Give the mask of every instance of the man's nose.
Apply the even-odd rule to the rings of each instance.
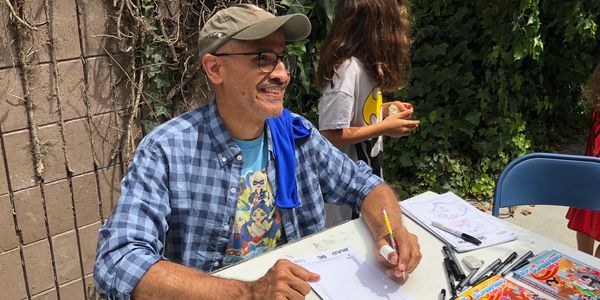
[[[272,79],[277,79],[281,81],[281,82],[285,82],[289,81],[290,77],[290,75],[285,65],[282,60],[278,60],[276,65],[274,69],[268,76]]]

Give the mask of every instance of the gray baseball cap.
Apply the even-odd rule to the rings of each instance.
[[[293,14],[280,16],[276,16],[256,6],[248,4],[241,4],[220,10],[207,21],[199,33],[199,57],[202,58],[204,54],[213,52],[230,39],[245,40],[258,40],[266,37],[280,29],[284,34],[286,41],[297,41],[305,38],[310,34],[311,26],[309,19],[304,14]]]

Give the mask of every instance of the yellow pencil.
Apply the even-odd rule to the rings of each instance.
[[[397,252],[396,244],[393,233],[392,229],[387,213],[385,209],[382,209],[383,214],[385,223],[388,231],[391,245],[395,252],[396,250]]]

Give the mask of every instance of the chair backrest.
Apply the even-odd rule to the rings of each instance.
[[[567,206],[600,211],[600,158],[587,156],[549,153],[531,153],[519,157],[508,164],[501,173],[496,184],[492,215],[498,216],[500,207],[536,204]]]

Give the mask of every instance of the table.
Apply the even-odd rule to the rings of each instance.
[[[260,278],[279,259],[284,258],[293,259],[342,246],[350,246],[358,253],[365,256],[368,262],[378,265],[372,252],[373,240],[367,227],[362,220],[356,219],[326,230],[322,231],[235,265],[220,270],[213,274],[220,277],[250,281]],[[448,289],[446,276],[442,264],[443,256],[441,249],[443,243],[430,233],[406,216],[403,216],[403,222],[407,229],[418,237],[423,257],[417,269],[411,274],[403,285],[404,289],[416,299],[437,299],[439,293],[442,288]],[[486,264],[498,258],[503,259],[514,250],[521,255],[531,249],[535,253],[548,249],[554,249],[590,265],[600,269],[600,260],[594,257],[525,229],[501,220],[513,228],[519,235],[517,240],[499,245],[457,254],[458,260],[467,255],[473,255],[485,261]],[[425,192],[412,198],[434,197],[438,194],[432,192]],[[313,291],[305,299],[321,299]]]

